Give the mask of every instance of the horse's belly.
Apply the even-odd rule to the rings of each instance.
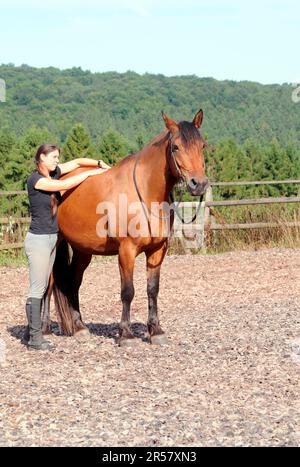
[[[61,232],[69,244],[74,248],[80,251],[88,253],[95,255],[113,255],[118,254],[119,247],[119,243],[116,238],[106,237],[98,237],[90,233],[86,233],[82,232],[81,236],[79,236],[74,232],[67,232],[62,230]]]

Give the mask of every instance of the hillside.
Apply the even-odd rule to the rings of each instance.
[[[0,104],[0,129],[9,128],[18,136],[23,135],[33,124],[41,127],[45,127],[62,142],[66,137],[72,125],[81,122],[89,131],[94,142],[109,128],[117,130],[132,142],[149,139],[160,131],[162,127],[160,113],[162,109],[176,119],[190,119],[200,107],[204,109],[205,115],[203,130],[213,144],[225,138],[233,138],[238,143],[243,143],[249,138],[254,139],[261,143],[268,143],[275,137],[281,144],[300,143],[300,104],[293,103],[291,97],[293,89],[291,85],[266,85],[250,82],[217,81],[211,78],[201,78],[194,76],[183,76],[169,77],[147,74],[141,76],[133,72],[121,74],[115,72],[101,73],[93,73],[77,68],[61,70],[52,67],[40,69],[26,66],[1,65],[0,70],[0,78],[5,80],[7,88],[6,102]]]
[[[105,160],[112,165],[128,154],[137,151],[165,127],[160,114],[162,109],[176,120],[191,120],[200,107],[204,109],[204,121],[201,131],[213,149],[207,152],[205,156],[208,177],[215,181],[300,179],[300,104],[293,103],[291,98],[293,89],[291,85],[266,85],[250,82],[217,81],[211,78],[199,78],[195,76],[166,77],[162,75],[139,75],[133,72],[119,73],[93,73],[76,68],[61,70],[54,68],[39,69],[26,66],[1,65],[0,78],[5,80],[7,89],[6,101],[0,103],[0,190],[25,189],[28,174],[33,168],[33,160],[37,147],[44,142],[52,142],[60,145],[62,149],[61,162],[78,157],[91,157]],[[294,195],[298,193],[297,185],[274,185],[269,187],[245,187],[222,189],[222,197]],[[27,200],[14,203],[14,209],[27,210]],[[9,203],[2,199],[0,203],[0,212],[10,212]],[[213,196],[218,196],[216,189]]]

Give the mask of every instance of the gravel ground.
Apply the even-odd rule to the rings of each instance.
[[[60,336],[56,325],[50,339],[57,346],[54,352],[28,352],[20,342],[20,337],[25,328],[24,304],[28,285],[27,268],[0,268],[0,446],[300,446],[300,250],[273,249],[253,252],[236,252],[210,256],[195,255],[166,257],[162,270],[159,303],[161,323],[169,338],[169,345],[162,347],[151,346],[145,340],[147,312],[145,261],[143,257],[137,260],[135,274],[135,298],[132,305],[132,321],[138,344],[133,348],[119,348],[115,343],[121,311],[117,258],[93,262],[86,272],[81,290],[81,304],[83,317],[91,332],[90,336],[78,338]]]

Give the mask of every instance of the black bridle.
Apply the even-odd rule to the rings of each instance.
[[[180,201],[176,204],[181,204],[185,189],[187,186],[184,175],[183,175],[179,165],[174,154],[175,151],[173,145],[172,138],[181,134],[178,132],[173,135],[170,131],[168,139],[168,148],[167,148],[169,159],[169,169],[174,177],[170,165],[170,161],[173,161],[176,170],[178,175],[176,179],[185,182],[181,194]],[[187,224],[194,222],[198,215],[200,210],[201,204],[203,200],[203,195],[200,196],[199,204],[197,210],[195,214],[191,220],[187,221],[183,218],[179,212],[178,208],[175,204],[174,197],[172,190],[169,195],[171,203],[170,203],[182,223]],[[133,174],[133,179],[136,190],[144,211],[147,221],[149,222],[146,210],[145,209],[146,204],[144,202],[137,184],[136,175],[136,168],[138,161],[138,157],[137,157],[134,165]],[[151,209],[147,208],[151,215],[155,215],[154,216],[164,220],[169,218],[170,214],[166,216],[158,216],[151,211]]]

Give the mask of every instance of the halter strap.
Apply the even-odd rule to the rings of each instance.
[[[170,131],[168,139],[169,143],[168,149],[172,160],[173,160],[175,167],[176,170],[179,175],[179,178],[184,179],[182,172],[178,164],[175,156],[173,147],[172,138],[180,135],[180,133],[179,131],[173,134]]]
[[[151,211],[144,202],[137,184],[136,173],[136,169],[139,157],[136,157],[133,172],[133,179],[136,190],[141,203],[142,203],[142,207],[148,223],[149,229],[150,227],[149,220],[146,209],[147,209],[150,214],[160,219],[164,220],[169,218],[170,214],[167,216],[158,216]],[[200,196],[199,204],[197,210],[195,214],[191,220],[187,221],[182,217],[176,205],[175,206],[174,198],[172,190],[169,195],[171,203],[169,204],[173,205],[173,208],[182,223],[187,224],[194,222],[198,215],[200,210],[203,199],[203,195]],[[173,134],[170,131],[168,139],[169,143],[168,147],[168,151],[174,163],[176,169],[181,179],[184,180],[184,177],[174,155],[174,151],[173,147],[172,138],[180,135],[179,131]],[[180,202],[179,200],[178,204],[181,203],[184,193],[182,190]]]
[[[193,222],[197,217],[200,211],[202,200],[203,202],[203,195],[200,196],[199,204],[196,212],[192,218],[191,220],[187,221],[182,217],[177,206],[175,204],[173,192],[171,192],[170,195],[170,199],[173,205],[174,210],[176,213],[181,222],[185,224],[189,224]],[[171,158],[173,161],[180,178],[184,180],[184,177],[175,157],[174,152],[172,140],[172,138],[180,135],[179,131],[173,134],[170,131],[169,136],[169,150]],[[182,200],[184,193],[182,189],[180,200],[179,202],[178,200],[178,204],[180,204]]]

